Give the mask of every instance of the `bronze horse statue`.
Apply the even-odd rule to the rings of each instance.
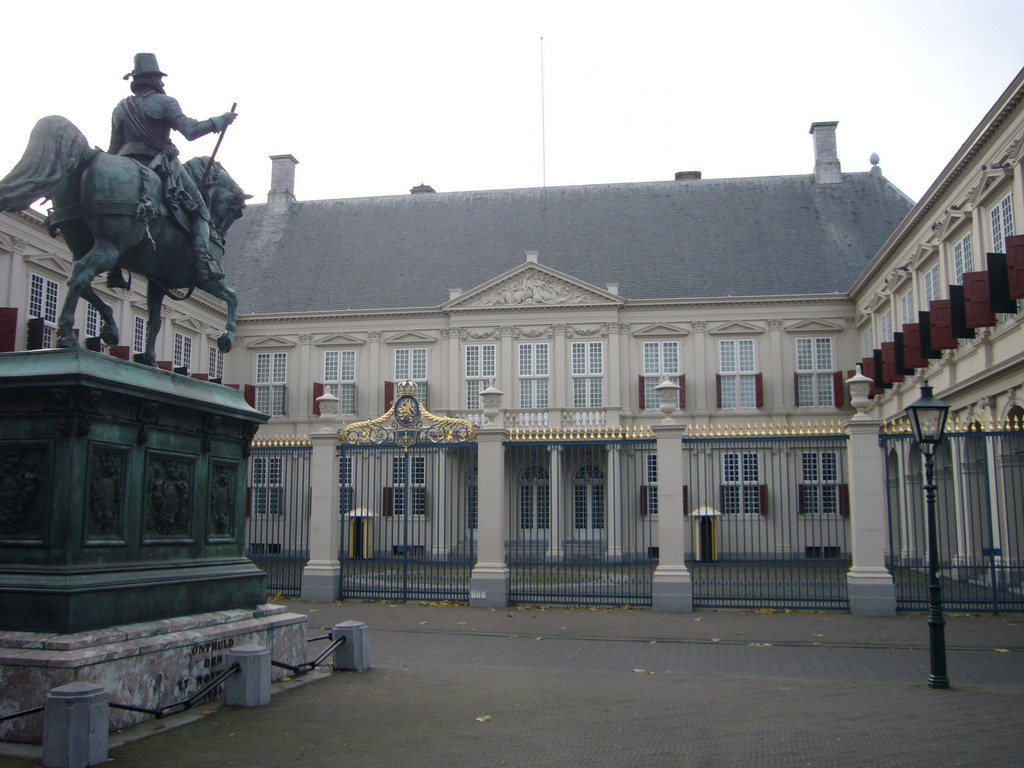
[[[111,308],[98,297],[91,284],[94,278],[119,266],[148,278],[147,303],[149,315],[145,353],[136,360],[155,366],[155,340],[161,324],[161,303],[171,290],[200,288],[227,303],[226,331],[217,340],[221,352],[230,351],[236,328],[237,297],[224,278],[200,282],[191,256],[189,228],[180,226],[163,203],[161,180],[156,172],[134,160],[89,147],[84,135],[66,117],[48,116],[36,123],[22,159],[0,183],[0,211],[21,211],[40,198],[50,198],[55,206],[47,219],[52,235],[59,228],[73,256],[74,264],[58,323],[57,347],[79,346],[73,330],[75,309],[80,298],[84,298],[100,312],[102,341],[111,347],[119,342],[119,332]],[[232,223],[242,216],[247,196],[219,164],[203,157],[190,160],[183,165],[199,186],[211,214],[210,254],[219,259],[224,250],[224,235]]]

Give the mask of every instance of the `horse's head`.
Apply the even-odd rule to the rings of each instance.
[[[239,186],[230,176],[219,162],[214,161],[207,174],[207,167],[210,163],[210,158],[205,156],[190,159],[183,165],[199,186],[209,209],[213,226],[223,237],[232,223],[243,216],[246,200],[251,199],[252,195],[245,194]]]

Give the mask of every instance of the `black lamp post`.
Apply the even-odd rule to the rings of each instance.
[[[921,397],[906,408],[915,441],[925,456],[925,493],[927,525],[929,578],[929,614],[928,621],[930,637],[931,671],[928,683],[931,688],[949,688],[949,680],[947,676],[944,629],[945,623],[942,612],[941,586],[938,574],[938,546],[936,528],[936,486],[934,482],[934,453],[943,439],[949,404],[933,396],[933,388],[925,381],[921,389]]]

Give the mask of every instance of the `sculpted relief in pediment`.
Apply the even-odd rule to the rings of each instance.
[[[513,278],[485,292],[469,301],[465,306],[480,307],[490,307],[544,305],[580,305],[597,303],[596,297],[569,284],[535,272],[529,272]]]

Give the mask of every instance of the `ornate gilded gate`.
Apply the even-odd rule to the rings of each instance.
[[[471,570],[475,561],[476,499],[476,457],[475,428],[464,420],[434,416],[419,405],[413,383],[402,382],[393,408],[377,419],[351,424],[342,431],[338,454],[339,512],[343,520],[339,555],[342,566],[341,599],[439,600],[468,601]]]

